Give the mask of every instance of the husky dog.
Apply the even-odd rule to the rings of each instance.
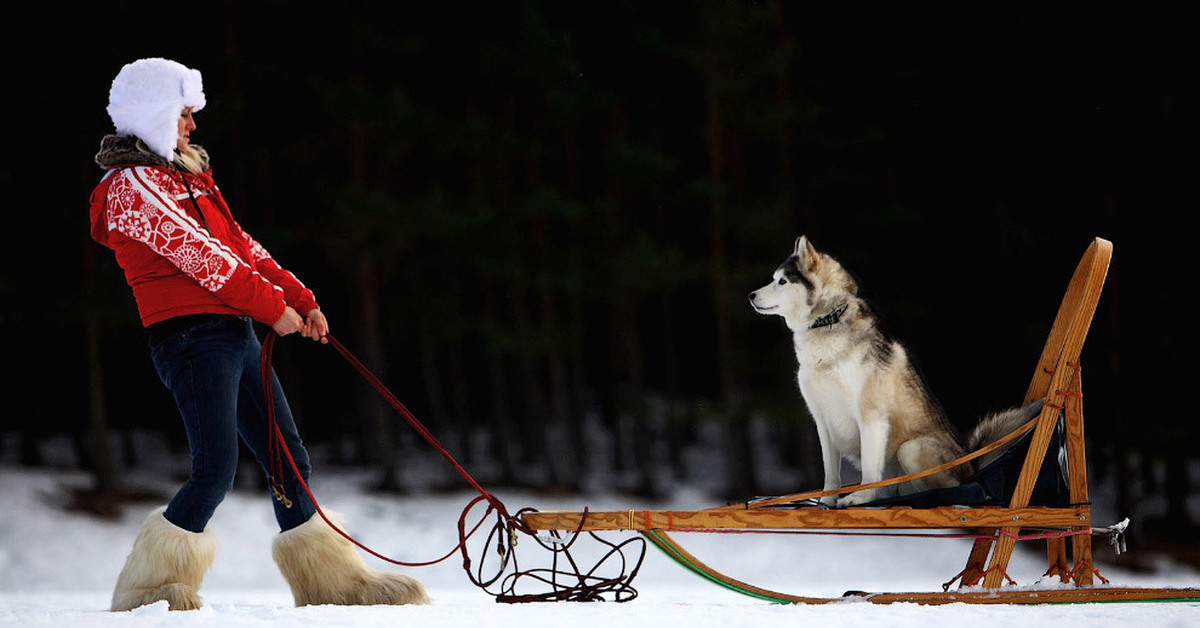
[[[794,253],[774,272],[771,283],[748,295],[751,304],[758,313],[781,316],[791,331],[799,366],[797,375],[800,391],[816,424],[825,472],[824,490],[840,488],[843,458],[860,467],[862,484],[928,469],[963,456],[964,447],[941,407],[909,359],[904,346],[885,337],[868,305],[857,295],[857,283],[835,258],[817,251],[804,235],[796,240]],[[1040,411],[1041,401],[983,418],[968,437],[965,448],[974,451],[1028,422]],[[975,470],[969,463],[912,482],[911,491],[959,485]],[[867,503],[876,497],[874,489],[863,489],[840,498],[827,497],[822,500],[827,505],[843,507]]]

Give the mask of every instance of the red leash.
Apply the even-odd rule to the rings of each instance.
[[[485,490],[458,462],[434,436],[375,375],[330,334],[325,338],[388,402],[433,448],[443,455],[467,482],[480,493],[465,507],[458,521],[459,543],[443,557],[427,562],[402,562],[380,554],[363,544],[341,529],[324,513],[298,468],[276,422],[273,399],[271,356],[278,335],[269,329],[263,341],[260,362],[270,430],[271,486],[278,498],[285,495],[277,479],[283,475],[283,460],[286,459],[294,475],[314,505],[316,511],[331,528],[363,550],[380,559],[393,564],[410,567],[428,566],[445,560],[459,551],[464,559],[464,568],[469,568],[470,559],[467,554],[466,540],[478,530],[493,511],[497,512],[497,527],[505,526],[529,532],[505,507],[496,497]],[[470,531],[466,531],[467,513],[480,501],[487,501],[488,507],[482,518]]]
[[[342,530],[324,513],[300,471],[285,443],[274,413],[271,360],[271,354],[278,335],[269,330],[263,342],[261,366],[268,411],[271,488],[286,506],[288,500],[276,478],[283,477],[285,459],[322,519],[336,532],[364,551],[386,562],[407,567],[427,566],[446,560],[456,551],[462,554],[463,568],[472,583],[495,597],[497,602],[578,601],[601,601],[607,594],[620,603],[637,598],[637,591],[631,586],[645,556],[646,542],[639,536],[616,544],[601,539],[593,532],[586,533],[607,548],[594,566],[584,572],[569,550],[582,533],[583,521],[567,542],[558,542],[559,533],[549,533],[555,540],[545,541],[514,517],[496,497],[485,490],[450,454],[424,425],[358,360],[337,339],[327,335],[328,341],[406,420],[429,444],[440,453],[479,494],[464,509],[457,523],[459,539],[457,545],[441,558],[426,562],[402,562],[383,555],[369,548]],[[527,570],[520,568],[516,555],[517,531],[527,534],[553,557],[553,566]],[[496,512],[496,520],[484,544],[485,554],[480,560],[478,573],[473,573],[467,542],[483,525],[492,512]],[[470,510],[479,502],[487,502],[487,511],[468,532],[466,522]],[[551,590],[538,593],[518,593],[516,589],[528,581]],[[491,569],[486,556],[494,549],[501,557],[494,573],[484,574],[484,567]],[[625,549],[637,549],[636,557],[627,559]],[[601,575],[601,570],[615,571],[616,575]],[[500,586],[500,592],[489,591],[491,586]]]

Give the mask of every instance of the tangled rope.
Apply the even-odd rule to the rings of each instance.
[[[444,457],[478,494],[465,506],[457,522],[458,541],[454,548],[440,558],[423,562],[405,562],[388,557],[370,548],[348,534],[326,515],[298,468],[276,422],[272,382],[272,354],[278,335],[269,330],[263,340],[260,363],[269,424],[269,485],[274,496],[290,508],[280,479],[284,476],[286,464],[315,507],[317,513],[333,530],[364,551],[385,562],[406,567],[428,566],[447,560],[456,553],[461,555],[463,568],[472,583],[503,603],[550,601],[604,601],[608,595],[613,601],[624,602],[637,598],[637,591],[631,586],[645,557],[646,540],[636,536],[619,543],[612,543],[589,531],[587,535],[604,548],[600,557],[591,568],[584,569],[570,551],[581,536],[582,527],[570,533],[552,532],[541,538],[521,522],[519,514],[535,510],[527,507],[513,516],[497,497],[483,488],[399,399],[341,343],[331,335],[325,336],[329,343],[406,421],[428,444]],[[531,538],[540,547],[550,552],[550,567],[522,570],[515,551],[521,535]],[[494,521],[483,544],[479,561],[472,560],[467,542],[494,516]],[[480,504],[486,504],[486,510],[476,523],[468,528],[469,513]],[[528,582],[548,590],[522,592]],[[625,552],[631,548],[636,550],[636,558],[627,558]],[[487,558],[493,554],[497,557],[494,570]]]

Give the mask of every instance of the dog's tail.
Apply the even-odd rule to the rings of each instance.
[[[1012,408],[986,416],[980,420],[968,438],[967,445],[967,452],[973,452],[1007,435],[1035,418],[1040,412],[1043,406],[1043,400],[1039,399],[1020,407]],[[985,455],[976,461],[976,468],[981,468],[996,459],[1002,453],[998,450]]]

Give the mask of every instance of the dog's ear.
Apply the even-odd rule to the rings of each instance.
[[[819,261],[819,257],[815,249],[805,235],[801,235],[796,241],[793,255],[797,258],[797,265],[800,271],[813,271],[817,266]]]

